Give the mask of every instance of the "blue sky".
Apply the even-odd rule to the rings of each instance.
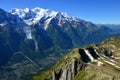
[[[120,24],[120,0],[1,0],[0,3],[0,8],[1,8],[7,11],[11,9],[12,8],[27,8],[25,7],[30,8],[40,7],[42,8],[49,9],[62,12],[67,12],[69,15],[80,18],[81,19],[85,19],[83,20],[94,22],[92,23],[103,24]]]

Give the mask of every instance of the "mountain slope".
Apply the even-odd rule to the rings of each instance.
[[[34,48],[34,45],[31,39],[32,39],[31,35],[31,31],[30,26],[29,26],[25,23],[24,22],[24,21],[17,16],[16,16],[4,11],[5,10],[0,9],[0,79],[3,80],[3,79],[6,80],[11,80],[19,78],[25,77],[29,74],[30,75],[37,71],[38,71],[38,66],[34,65],[27,57],[29,56],[30,59],[30,54]],[[30,68],[28,67],[31,66]],[[27,50],[29,51],[26,51]],[[33,57],[33,54],[32,55]],[[39,54],[38,55],[39,57]]]
[[[47,35],[52,39],[54,44],[61,47],[62,48],[70,48],[82,46],[88,45],[92,43],[97,43],[114,35],[117,35],[112,30],[104,26],[98,26],[90,22],[85,21],[74,17],[69,16],[67,13],[58,12],[47,9],[45,9],[37,7],[38,8],[28,9],[30,8],[20,9],[12,9],[9,11],[11,14],[19,16],[24,22],[30,26],[34,27],[33,28],[37,26],[38,28],[42,28],[46,34]],[[65,43],[68,45],[63,45]],[[97,39],[94,39],[95,38]]]
[[[119,25],[111,24],[103,24],[106,26],[110,28],[115,31],[120,33],[120,25],[118,24]]]
[[[119,55],[120,57],[119,51],[120,47],[119,44],[120,46],[119,40],[120,42],[120,37],[115,37],[117,38],[112,38],[105,41],[100,44],[99,47],[101,47],[107,50],[112,54],[111,58],[104,58],[100,60],[99,61],[96,65],[96,63],[93,64],[95,65],[91,64],[87,67],[85,71],[80,72],[75,78],[75,80],[80,80],[78,79],[85,80],[87,79],[92,80],[119,80],[120,78],[119,72],[120,68],[120,65],[119,58],[120,60]],[[99,66],[96,66],[97,65]]]
[[[98,45],[93,45],[83,48],[84,49],[79,48],[75,49],[65,56],[54,66],[50,69],[46,71],[44,71],[40,74],[37,75],[30,79],[31,80],[64,80],[119,80],[120,78],[120,71],[119,73],[120,68],[120,64],[119,60],[120,55],[119,52],[120,46],[119,40],[120,42],[120,37],[116,37],[118,38],[112,38],[105,41]]]
[[[104,26],[98,26],[90,22],[85,21],[74,17],[69,16],[67,13],[58,12],[46,9],[38,8],[31,9],[25,8],[27,9],[12,9],[8,12],[4,11],[5,10],[0,9],[0,79],[11,80],[15,79],[20,80],[31,76],[34,74],[38,73],[38,72],[47,68],[55,64],[55,62],[72,49],[76,47],[82,47],[88,45],[92,43],[98,43],[105,39],[114,36],[115,36],[119,35],[110,29]]]

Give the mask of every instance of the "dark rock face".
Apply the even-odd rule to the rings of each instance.
[[[81,62],[77,60],[74,60],[73,62],[66,67],[62,69],[59,69],[61,70],[57,73],[53,71],[52,76],[49,78],[45,80],[74,80],[74,78],[77,74],[78,72],[84,70],[86,66],[86,65]]]

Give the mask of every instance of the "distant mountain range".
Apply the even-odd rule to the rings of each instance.
[[[99,26],[92,23],[93,22],[89,22],[73,17],[70,16],[66,13],[58,12],[46,9],[38,8],[39,7],[32,9],[27,8],[23,9],[12,9],[8,12],[4,11],[5,10],[0,9],[0,78],[6,80],[11,80],[15,79],[20,80],[33,75],[40,71],[50,67],[51,66],[59,59],[68,52],[72,49],[76,47],[81,47],[94,43],[98,43],[106,39],[114,36],[118,36],[119,34],[111,29],[103,25]]]
[[[115,31],[120,33],[120,24],[114,25],[116,24],[103,24],[106,26],[110,28]]]

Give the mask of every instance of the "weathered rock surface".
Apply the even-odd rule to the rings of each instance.
[[[66,67],[62,69],[61,69],[57,74],[54,70],[51,77],[45,80],[74,80],[74,78],[77,74],[78,72],[84,70],[86,66],[87,65],[83,64],[83,62],[77,60],[73,60],[73,62]]]

